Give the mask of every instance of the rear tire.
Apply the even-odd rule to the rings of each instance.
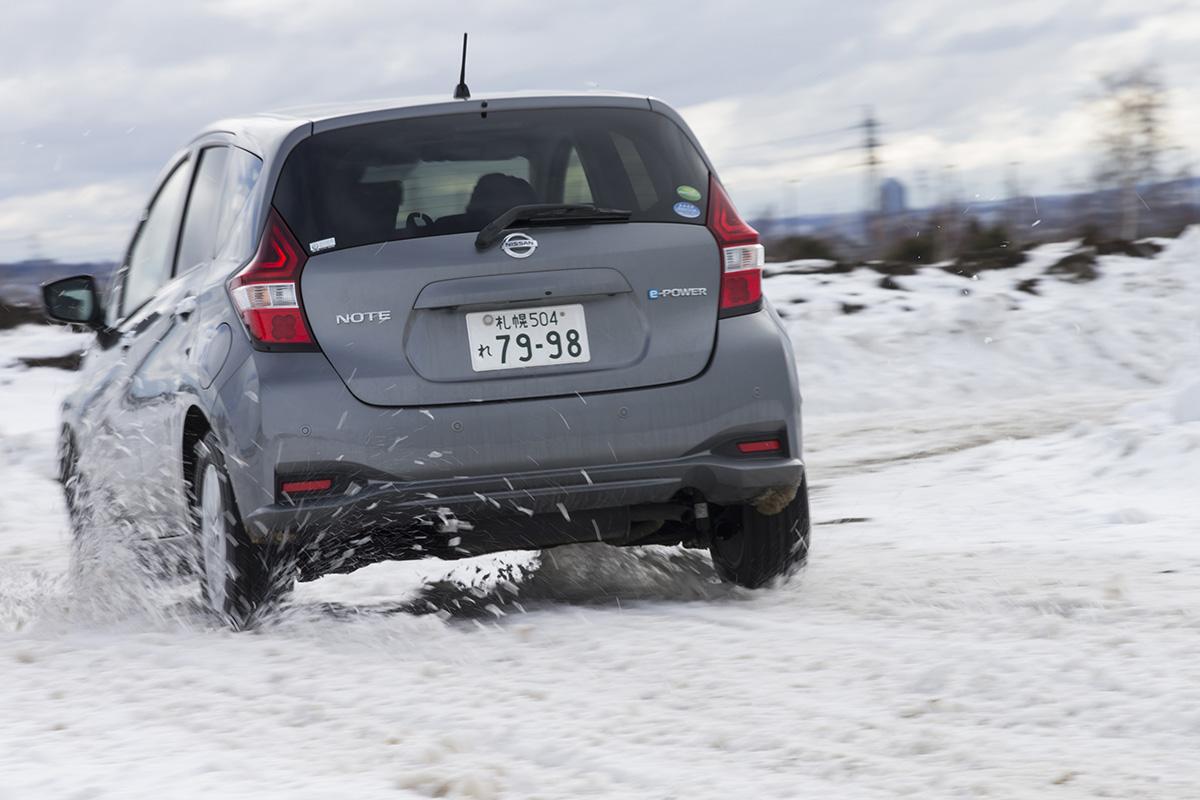
[[[249,539],[237,509],[224,459],[214,434],[210,431],[196,444],[194,480],[190,493],[193,527],[196,536],[201,597],[205,607],[227,625],[238,630],[252,627],[275,608],[294,583],[293,563],[283,548],[269,543],[257,544]]]
[[[769,515],[761,513],[752,505],[729,507],[717,520],[710,547],[714,567],[723,580],[746,588],[757,589],[780,577],[787,578],[806,564],[811,532],[806,480],[802,480],[794,499],[778,513]]]

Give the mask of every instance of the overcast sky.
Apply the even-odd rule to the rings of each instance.
[[[1017,161],[1023,188],[1046,194],[1080,185],[1090,172],[1094,112],[1087,100],[1100,74],[1154,59],[1170,88],[1170,135],[1194,157],[1200,156],[1200,0],[975,0],[716,2],[594,2],[495,0],[486,3],[270,0],[6,3],[0,43],[0,261],[38,253],[62,259],[118,258],[159,168],[196,129],[215,118],[311,102],[451,92],[455,83],[461,31],[471,31],[468,82],[476,92],[527,88],[616,89],[658,95],[680,109],[699,135],[743,211],[753,217],[769,206],[795,213],[859,208],[864,192],[859,124],[868,105],[881,122],[883,173],[905,179],[918,205],[932,199],[952,177],[966,198],[998,196],[1009,164]]]

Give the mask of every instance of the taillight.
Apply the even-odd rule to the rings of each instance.
[[[716,240],[721,254],[720,317],[728,317],[760,310],[762,305],[762,268],[764,261],[764,248],[759,242],[759,233],[741,218],[723,187],[714,175],[710,177],[708,227]]]
[[[255,346],[265,350],[316,350],[315,341],[306,323],[299,288],[299,280],[306,258],[296,239],[273,208],[268,215],[266,228],[255,256],[244,268],[229,280],[228,287],[235,305]]]

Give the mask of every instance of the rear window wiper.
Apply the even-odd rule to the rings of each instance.
[[[505,230],[520,222],[532,224],[559,223],[623,222],[629,221],[632,212],[628,210],[597,207],[591,204],[525,204],[515,206],[506,211],[480,230],[475,241],[476,248],[482,251],[494,244]]]

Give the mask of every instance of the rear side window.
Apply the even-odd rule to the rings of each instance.
[[[590,108],[461,113],[367,124],[320,133],[301,142],[286,159],[277,186],[273,203],[309,252],[417,237],[476,232],[512,206],[533,203],[587,203],[632,211],[631,222],[663,222],[704,225],[708,174],[705,162],[682,130],[671,119],[649,110]]]
[[[244,215],[248,200],[262,172],[262,160],[250,152],[237,147],[230,147],[216,226],[215,240],[216,252],[221,258],[243,261],[251,256],[255,247],[254,233]]]
[[[184,215],[184,221],[176,264],[176,272],[181,273],[199,264],[210,261],[215,252],[214,239],[228,149],[222,146],[204,148],[200,151],[198,165]]]

